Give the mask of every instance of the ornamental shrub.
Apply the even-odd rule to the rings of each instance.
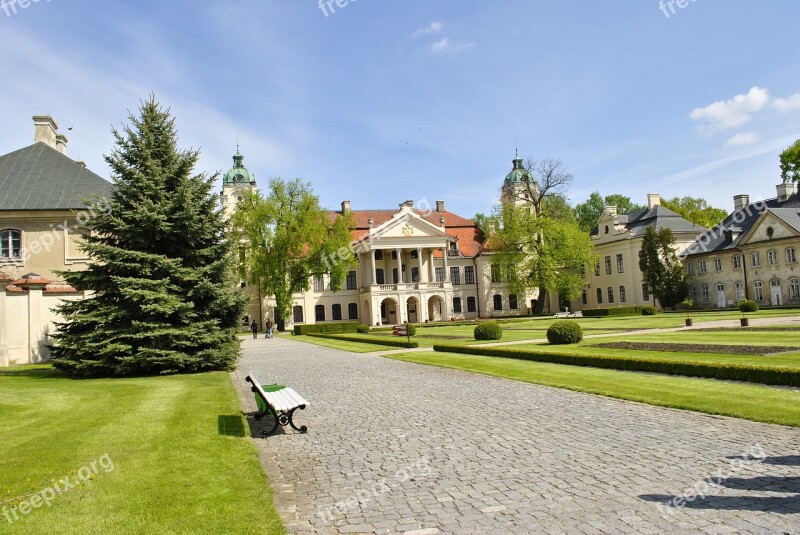
[[[742,300],[739,304],[739,308],[742,313],[751,312],[756,312],[759,310],[759,306],[757,302],[752,300]]]
[[[555,321],[547,330],[547,338],[550,343],[556,345],[571,344],[580,342],[583,338],[583,334],[581,326],[575,322],[567,320]]]
[[[501,326],[495,321],[486,321],[478,324],[474,330],[474,338],[477,340],[497,340],[501,339],[503,330]]]
[[[405,326],[407,327],[407,331],[410,336],[414,336],[416,333],[416,327],[414,324],[408,323]]]
[[[361,324],[357,326],[356,330],[357,332],[362,334],[366,334],[370,332],[370,326],[365,324]]]
[[[656,307],[652,306],[643,306],[641,309],[641,313],[643,316],[647,316],[656,315],[657,311]]]

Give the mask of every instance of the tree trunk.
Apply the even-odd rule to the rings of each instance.
[[[546,301],[547,297],[547,290],[543,287],[539,287],[539,292],[536,301],[535,307],[533,313],[535,315],[539,315],[543,314]]]

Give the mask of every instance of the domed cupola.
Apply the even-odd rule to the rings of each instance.
[[[511,171],[506,176],[503,185],[504,189],[519,183],[526,183],[530,181],[530,173],[523,167],[523,160],[518,153],[512,161],[513,167]]]
[[[223,176],[223,185],[245,184],[249,185],[255,183],[255,177],[248,169],[243,166],[243,161],[244,157],[239,151],[237,146],[237,153],[233,156],[234,166]]]

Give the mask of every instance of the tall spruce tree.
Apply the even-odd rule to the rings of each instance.
[[[85,271],[61,273],[67,282],[79,289],[96,292],[88,299],[62,304],[58,309],[65,321],[59,325],[52,351],[55,368],[77,375],[130,375],[193,372],[230,368],[240,354],[236,334],[245,299],[235,287],[231,242],[227,238],[224,222],[212,190],[215,178],[192,172],[200,154],[194,150],[178,150],[174,118],[151,97],[141,105],[140,116],[129,116],[130,124],[121,130],[112,130],[117,145],[106,159],[111,168],[116,189],[104,210],[96,210],[88,224],[93,231],[82,248],[93,259]]]

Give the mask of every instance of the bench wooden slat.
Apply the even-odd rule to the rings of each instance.
[[[275,392],[265,393],[265,397],[267,401],[271,405],[278,411],[287,411],[300,406],[304,405],[308,406],[310,403],[300,396],[297,392],[290,388],[285,388]]]

